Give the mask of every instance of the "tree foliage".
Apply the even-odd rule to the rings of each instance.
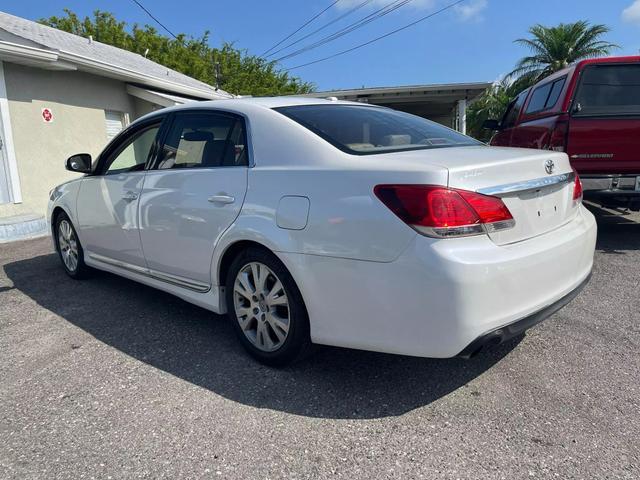
[[[511,101],[522,91],[555,72],[585,58],[592,58],[609,54],[617,45],[602,40],[602,36],[611,31],[606,25],[591,25],[584,20],[569,24],[560,24],[554,27],[546,27],[538,24],[528,29],[533,38],[515,40],[515,42],[526,47],[531,51],[531,55],[522,58],[511,73],[501,81],[496,83],[481,95],[479,99],[468,107],[467,116],[469,134],[483,141],[489,141],[492,131],[482,129],[482,125],[486,119],[500,119]]]
[[[611,31],[608,27],[600,24],[591,25],[586,21],[579,21],[574,23],[566,24],[562,23],[554,27],[546,27],[538,24],[528,29],[533,38],[521,38],[514,41],[527,48],[531,51],[531,55],[525,57],[520,60],[510,75],[518,78],[523,77],[529,78],[532,84],[557,71],[562,69],[579,60],[607,55],[614,49],[619,47],[615,44],[601,40],[602,36]]]
[[[94,40],[142,55],[158,63],[211,85],[216,85],[215,62],[220,64],[219,88],[234,94],[259,96],[309,93],[315,89],[313,85],[278,69],[275,63],[236,48],[230,43],[224,43],[219,49],[209,46],[209,31],[205,32],[201,37],[195,38],[183,34],[177,35],[177,40],[160,34],[153,26],[134,24],[129,30],[127,22],[117,20],[110,12],[95,10],[93,18],[87,17],[82,19],[68,9],[64,9],[65,15],[41,19],[40,23],[84,37],[92,36]]]
[[[467,133],[471,136],[477,139],[485,142],[489,141],[493,132],[482,128],[483,123],[489,119],[500,119],[503,115],[512,99],[524,88],[515,82],[512,82],[509,78],[505,78],[500,81],[495,83],[488,89],[473,103],[467,108]]]

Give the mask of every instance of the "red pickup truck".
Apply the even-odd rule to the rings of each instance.
[[[546,149],[565,152],[582,179],[585,197],[606,206],[628,208],[635,211],[640,210],[640,56],[612,57],[584,60],[555,73],[522,92],[510,103],[501,121],[487,120],[485,127],[497,130],[491,141],[491,145]]]

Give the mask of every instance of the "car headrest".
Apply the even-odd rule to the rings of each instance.
[[[212,132],[204,131],[193,131],[191,132],[185,132],[183,135],[183,139],[187,141],[196,142],[206,142],[214,140],[214,136]]]
[[[390,146],[407,145],[411,143],[411,136],[404,134],[394,134],[390,135],[383,136],[381,142],[383,146]]]

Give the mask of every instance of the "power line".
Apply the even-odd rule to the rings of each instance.
[[[283,71],[288,71],[307,66],[331,59],[340,56],[358,49],[390,36],[413,26],[432,17],[452,8],[467,0],[458,0],[428,15],[422,17],[413,22],[382,35],[364,43],[355,46],[332,55],[286,69]]]
[[[137,0],[132,0],[135,4],[139,6],[143,11],[159,25],[175,39],[179,41],[180,41],[176,35],[170,30],[157,18],[146,8]]]
[[[282,61],[331,42],[360,28],[392,12],[414,0],[393,0],[366,16],[354,22],[347,25],[341,29],[299,49],[284,55],[274,60],[276,62]]]
[[[353,23],[334,33],[322,38],[315,42],[276,59],[274,61],[278,62],[282,61],[331,42],[360,28],[380,18],[389,14],[414,0],[394,0],[383,7],[363,18]]]
[[[332,20],[324,24],[315,30],[280,48],[270,53],[267,57],[273,56],[282,51],[312,36],[331,25],[339,21],[370,3],[374,0],[365,0],[343,14]]]
[[[274,45],[263,53],[262,52],[261,57],[263,57],[271,51],[277,47],[297,33],[331,8],[341,0],[335,0],[328,6],[320,12],[304,23],[304,24]]]

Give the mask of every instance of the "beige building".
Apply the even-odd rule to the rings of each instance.
[[[0,12],[0,242],[39,234],[47,230],[44,218],[49,192],[54,186],[76,176],[64,169],[64,160],[74,153],[86,152],[95,157],[107,142],[132,120],[156,109],[196,100],[230,98],[229,94],[151,61],[139,55]]]

